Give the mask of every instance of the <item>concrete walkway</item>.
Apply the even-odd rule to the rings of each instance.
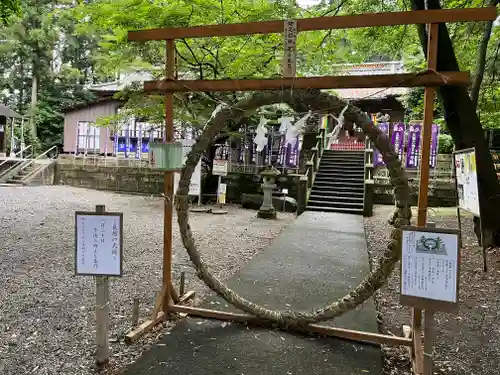
[[[161,346],[155,346],[125,371],[125,375],[167,374],[186,375],[331,375],[335,374],[346,375],[381,374],[381,356],[379,348],[331,338],[302,337],[278,331],[250,328],[234,323],[193,319],[189,318],[182,321],[166,336],[162,339]],[[228,285],[246,298],[273,309],[311,310],[344,295],[350,289],[358,285],[369,270],[362,216],[307,211],[292,223],[262,252],[255,257],[239,272],[228,281]],[[375,308],[371,299],[359,309],[350,312],[335,320],[335,326],[373,332],[377,332]],[[224,301],[215,296],[204,302],[204,307],[231,310]]]

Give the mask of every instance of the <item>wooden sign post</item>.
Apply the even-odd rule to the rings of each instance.
[[[96,205],[96,212],[75,212],[75,275],[94,276],[96,284],[96,341],[97,347],[96,362],[99,367],[109,362],[109,276],[122,277],[123,229],[123,213],[105,212],[105,205]]]
[[[218,175],[217,201],[220,209],[216,211],[212,210],[212,214],[224,214],[228,212],[222,209],[225,202],[226,191],[227,185],[222,183],[222,176],[227,176],[228,172],[228,160],[214,160],[213,162],[212,175]]]
[[[424,346],[424,375],[432,375],[435,330],[434,325],[434,311],[456,312],[458,308],[459,275],[460,267],[460,234],[458,230],[426,227],[403,227],[401,245],[401,267],[400,304],[424,310],[425,333]]]
[[[294,77],[296,74],[296,49],[297,27],[297,20],[286,20],[284,26],[284,48],[283,71],[283,77]]]

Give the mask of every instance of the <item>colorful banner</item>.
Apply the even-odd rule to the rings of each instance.
[[[129,126],[128,123],[125,129],[125,147],[124,151],[125,155],[125,159],[129,157],[130,145],[130,135]]]
[[[375,148],[374,151],[373,157],[373,161],[374,167],[382,166],[386,164],[384,162],[382,156],[382,155],[379,150]],[[381,133],[387,136],[389,135],[389,124],[387,123],[381,123],[377,125],[377,126]]]
[[[290,168],[295,168],[298,166],[299,148],[299,137],[297,136],[293,146],[291,145],[293,144],[288,144],[287,147],[286,166]]]
[[[422,124],[410,124],[408,132],[407,148],[406,161],[406,168],[411,169],[417,168],[419,164],[420,152],[420,144],[421,140]]]
[[[287,145],[286,140],[286,136],[284,135],[280,137],[279,146],[278,156],[277,160],[277,164],[284,167],[286,163]]]
[[[440,126],[436,124],[432,124],[431,136],[430,157],[430,166],[431,168],[435,168],[437,163],[438,145],[438,141],[440,130]]]
[[[405,124],[403,123],[398,123],[393,126],[393,131],[391,139],[391,143],[394,149],[398,155],[399,160],[401,161],[403,157],[404,149],[405,128]]]
[[[139,127],[138,125],[139,131],[138,129],[139,133],[137,140],[137,143],[135,153],[135,158],[139,160],[142,159],[142,123],[139,123]]]

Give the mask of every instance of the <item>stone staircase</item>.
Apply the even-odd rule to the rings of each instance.
[[[364,211],[364,197],[365,165],[364,150],[360,151],[337,151],[325,150],[322,156],[307,203],[306,210],[313,211],[324,211],[356,214],[363,215]]]
[[[32,164],[27,164],[27,166],[20,170],[16,173],[14,174],[5,181],[5,184],[12,185],[22,185],[25,178],[31,174],[35,169],[39,167],[40,166],[34,163],[30,163]]]

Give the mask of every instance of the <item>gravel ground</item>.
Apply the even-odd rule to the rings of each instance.
[[[150,317],[154,296],[161,284],[163,202],[161,198],[125,195],[61,186],[43,186],[39,187],[0,187],[0,302],[0,374],[64,374],[77,375],[94,373],[94,344],[95,326],[94,303],[95,289],[93,277],[74,277],[74,212],[78,210],[93,210],[96,204],[105,204],[108,211],[120,211],[124,213],[124,277],[110,280],[110,327],[112,359],[107,373],[119,373],[120,368],[133,361],[162,334],[169,333],[166,329],[150,334],[131,346],[124,346],[123,336],[129,330],[132,301],[134,297],[140,298],[141,320]],[[229,277],[254,255],[268,244],[294,217],[290,214],[280,214],[277,221],[257,220],[255,212],[228,206],[228,215],[191,214],[191,225],[200,250],[216,276],[222,279]],[[197,301],[210,293],[203,283],[196,278],[181,242],[175,220],[173,262],[174,280],[178,280],[181,271],[186,270],[186,289],[197,291]]]
[[[440,313],[436,314],[437,334],[435,349],[435,363],[434,374],[443,375],[500,375],[500,361],[497,350],[500,346],[500,294],[498,293],[500,284],[500,255],[494,250],[488,254],[489,271],[485,274],[482,269],[482,255],[473,231],[471,216],[462,217],[462,233],[463,245],[461,263],[460,288],[460,308],[458,314],[450,314]],[[399,274],[396,270],[389,280],[387,285],[376,294],[375,299],[379,316],[379,328],[382,333],[401,335],[401,324],[409,324],[411,320],[410,309],[399,305]],[[369,253],[372,263],[384,251],[391,228],[386,221],[393,209],[391,206],[377,206],[374,211],[374,217],[364,219]],[[385,370],[386,375],[406,375],[411,373],[406,348],[384,348]],[[454,208],[440,208],[429,212],[429,221],[434,221],[437,227],[446,228],[457,228],[457,220]]]

